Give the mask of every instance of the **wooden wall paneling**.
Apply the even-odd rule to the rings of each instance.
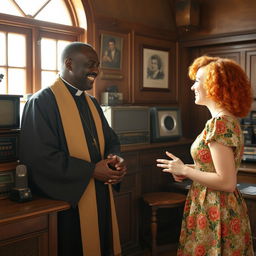
[[[184,137],[190,137],[189,125],[189,120],[191,116],[191,111],[189,111],[190,102],[192,97],[191,95],[190,97],[191,89],[190,91],[189,81],[187,73],[187,68],[189,64],[188,56],[189,52],[187,48],[180,47],[179,43],[178,45],[178,57],[179,55],[177,66],[177,70],[178,81],[177,81],[179,89],[179,96],[178,100],[181,111],[182,133]]]
[[[200,25],[198,29],[195,33],[201,36],[205,35],[214,34],[219,34],[229,32],[241,32],[252,29],[255,29],[255,16],[256,2],[253,0],[247,0],[243,1],[235,0],[224,0],[226,1],[218,0],[213,1],[209,0],[200,1]]]
[[[190,89],[193,83],[188,76],[188,69],[191,64],[196,57],[200,56],[199,47],[187,48],[181,46],[179,51],[180,57],[180,63],[179,67],[180,71],[179,78],[179,86],[181,90],[179,100],[179,104],[181,108],[183,136],[189,138],[196,138],[201,131],[204,127],[206,121],[209,117],[209,111],[204,106],[200,106],[195,104],[195,97],[194,92]]]
[[[138,23],[157,28],[163,28],[167,30],[174,31],[176,29],[175,25],[173,7],[173,1],[167,0],[161,0],[161,2],[153,0],[127,1],[113,0],[91,0],[91,2],[94,2],[94,10],[97,15],[102,15],[115,18],[124,20],[128,22],[133,22]]]
[[[175,77],[176,71],[176,49],[175,42],[171,41],[165,40],[134,34],[134,50],[132,55],[134,56],[133,62],[133,66],[132,73],[133,71],[132,92],[132,104],[177,104],[178,100],[178,90]],[[150,48],[168,51],[169,53],[169,88],[168,90],[154,89],[143,88],[142,84],[143,82],[143,59],[142,61],[143,53],[143,48]]]
[[[48,246],[48,235],[46,231],[44,232],[36,233],[23,236],[18,239],[18,238],[13,239],[0,242],[0,255],[9,256],[37,256],[39,255],[44,256],[48,256],[50,252],[49,253]]]
[[[93,93],[96,98],[100,101],[101,97],[101,93],[103,92],[110,86],[117,85],[118,91],[123,93],[123,100],[124,104],[130,103],[130,91],[129,87],[131,83],[131,59],[130,55],[131,51],[131,35],[129,32],[113,31],[98,29],[97,32],[97,39],[95,47],[101,62],[102,55],[101,57],[102,52],[101,45],[102,34],[109,35],[109,36],[118,37],[122,38],[123,43],[121,55],[121,68],[119,69],[108,68],[100,67],[100,74],[98,78],[94,87],[94,91]]]
[[[119,226],[120,233],[120,237],[123,251],[123,255],[127,255],[135,251],[140,251],[140,247],[138,235],[139,223],[139,209],[138,204],[141,192],[140,193],[141,187],[141,178],[140,173],[138,167],[138,152],[128,152],[123,154],[124,159],[127,163],[127,173],[121,185],[121,189],[119,193],[115,193],[115,198],[116,208]]]
[[[141,193],[144,194],[144,193],[153,192],[161,190],[161,172],[160,168],[156,167],[156,160],[157,158],[161,158],[164,156],[164,152],[162,152],[159,150],[147,150],[140,154],[139,162],[142,175]]]
[[[97,15],[94,21],[96,23],[94,23],[98,29],[102,29],[108,31],[120,31],[124,32],[125,31],[129,32],[134,31],[138,34],[150,37],[154,34],[154,38],[156,38],[163,39],[168,41],[171,40],[176,41],[177,37],[176,30],[172,31],[172,30],[165,29],[161,27],[156,28],[149,25],[141,24],[142,23],[137,23],[133,21],[130,22],[123,19],[119,19],[112,16],[108,16],[104,15]]]
[[[255,44],[255,48],[250,50],[247,50],[245,54],[246,62],[246,71],[249,78],[250,79],[253,90],[254,98],[256,98],[256,64],[256,46]]]
[[[232,48],[231,50],[229,46],[229,49],[218,49],[218,47],[214,48],[209,50],[210,49],[201,49],[201,55],[206,55],[211,56],[224,58],[228,58],[233,60],[240,64],[241,62],[241,52],[235,52]]]
[[[156,167],[156,158],[163,158],[167,149],[180,157],[186,162],[191,162],[187,159],[190,159],[189,149],[191,142],[191,140],[183,138],[177,141],[147,144],[129,145],[122,145],[122,157],[126,160],[128,169],[123,181],[121,184],[121,190],[119,193],[115,193],[115,198],[117,214],[123,251],[123,255],[142,255],[143,247],[141,236],[142,234],[144,220],[142,214],[142,194],[147,192],[160,191],[168,191],[170,182],[172,182],[171,175],[162,172],[160,168]]]

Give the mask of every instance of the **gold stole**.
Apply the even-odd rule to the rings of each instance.
[[[79,113],[75,102],[72,96],[60,78],[59,77],[51,87],[50,87],[54,94],[56,99],[62,122],[66,139],[69,152],[71,156],[90,162],[91,161],[87,143]],[[101,256],[99,231],[98,224],[98,218],[96,196],[94,178],[91,179],[78,204],[79,209],[81,233],[83,248],[83,254],[87,256]],[[112,190],[112,186],[108,185],[109,189],[111,209],[112,230],[113,238],[113,250],[115,256],[121,255],[121,250],[118,226]],[[85,94],[86,98],[94,120],[100,145],[100,149],[102,160],[104,157],[104,153],[105,143],[101,120],[98,112],[93,102],[89,96]]]

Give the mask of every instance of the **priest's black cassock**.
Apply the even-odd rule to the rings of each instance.
[[[90,109],[83,93],[79,95],[80,91],[75,88],[65,84],[75,101],[79,111],[85,134],[91,158],[91,162],[87,162],[69,155],[63,128],[60,116],[55,98],[50,88],[46,88],[34,94],[26,104],[23,112],[20,139],[20,159],[21,163],[27,165],[29,181],[29,185],[33,193],[48,197],[54,199],[66,201],[72,205],[72,209],[58,213],[58,256],[72,256],[70,255],[82,256],[83,254],[80,231],[79,211],[77,205],[91,178],[96,164],[101,158],[98,148],[93,142],[93,136],[98,140],[97,133]],[[111,224],[109,195],[108,186],[102,182],[95,180],[99,227],[101,250],[102,255],[109,255],[110,242]],[[117,136],[109,126],[100,107],[95,98],[91,97],[99,112],[102,122],[105,141],[105,159],[109,153],[120,155],[120,144]],[[119,186],[115,186],[117,190]]]

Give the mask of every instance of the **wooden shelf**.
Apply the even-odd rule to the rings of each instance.
[[[124,152],[135,151],[148,149],[165,148],[172,147],[178,145],[183,145],[190,144],[195,140],[186,138],[181,138],[181,139],[173,141],[160,142],[144,144],[139,144],[125,145],[121,145],[121,151]]]
[[[242,162],[239,168],[239,171],[243,172],[254,173],[256,174],[256,163],[250,163]]]
[[[5,171],[14,170],[18,164],[18,162],[16,161],[12,162],[8,162],[0,163],[0,172],[3,171]]]

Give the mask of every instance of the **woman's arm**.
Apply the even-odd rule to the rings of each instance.
[[[188,166],[184,165],[180,159],[168,152],[165,153],[174,160],[157,159],[158,164],[157,165],[158,167],[162,167],[164,172],[168,172],[177,175],[182,175],[194,181],[198,182],[203,185],[215,190],[219,190],[227,192],[232,192],[235,190],[237,181],[237,176],[236,178],[237,171],[235,167],[235,163],[233,151],[231,147],[228,147],[216,142],[210,142],[209,146],[213,162],[215,167],[216,173],[204,172]]]

